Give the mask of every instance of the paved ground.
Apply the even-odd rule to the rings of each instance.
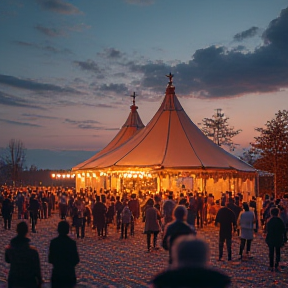
[[[136,231],[135,236],[125,240],[120,240],[114,225],[108,228],[108,238],[104,240],[97,240],[95,232],[88,228],[87,237],[77,240],[81,263],[77,266],[76,272],[78,279],[79,287],[147,287],[147,284],[153,275],[166,267],[167,263],[167,252],[162,249],[150,253],[146,253],[146,236],[142,234],[143,228],[143,223],[139,223],[136,227]],[[198,237],[202,237],[209,243],[211,251],[211,265],[225,272],[232,277],[233,287],[288,287],[288,267],[285,267],[284,263],[288,262],[288,244],[282,251],[282,256],[283,268],[281,273],[272,272],[268,271],[268,249],[261,234],[257,234],[252,244],[252,253],[254,258],[248,261],[242,261],[242,263],[236,260],[238,257],[239,241],[236,235],[233,240],[233,259],[232,263],[227,261],[219,262],[216,261],[218,253],[218,233],[216,228],[212,226],[208,226],[198,231]],[[48,220],[40,220],[37,227],[38,233],[29,235],[31,242],[39,251],[42,268],[43,279],[48,282],[51,272],[51,266],[47,261],[49,243],[51,239],[57,236],[56,228],[59,220],[56,214]],[[5,247],[16,233],[15,228],[18,220],[13,220],[11,231],[6,231],[0,227],[0,283],[4,283],[10,266],[4,262],[4,251]],[[227,255],[225,250],[224,257],[226,259]],[[49,283],[44,286],[49,288]],[[1,285],[5,288],[5,283]],[[70,237],[75,238],[74,234]]]

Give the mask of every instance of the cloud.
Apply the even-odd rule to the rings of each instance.
[[[73,124],[75,125],[82,124],[102,124],[98,121],[94,120],[81,120],[83,121],[69,119],[64,119],[66,120],[63,122]]]
[[[41,83],[34,80],[28,79],[22,79],[12,76],[0,74],[0,84],[4,84],[15,88],[25,89],[30,90],[36,92],[47,92],[68,93],[79,93],[79,92],[72,88],[68,87],[63,87],[52,84]]]
[[[43,34],[50,37],[54,37],[63,36],[64,34],[64,32],[63,31],[58,29],[45,27],[41,25],[37,24],[39,25],[34,26],[36,27],[34,28]]]
[[[39,109],[43,110],[43,108],[37,105],[32,104],[25,100],[15,96],[0,91],[0,105],[10,106],[15,107],[21,107],[30,108]]]
[[[67,3],[61,0],[37,0],[42,9],[57,13],[64,14],[77,14],[82,13],[77,7],[69,3]]]
[[[101,124],[100,122],[93,120],[81,120],[83,121],[69,119],[65,119],[64,123],[66,123],[74,125],[81,129],[85,129],[100,130],[119,130],[119,128],[107,128],[100,126],[96,126],[92,124]]]
[[[95,61],[91,60],[87,60],[85,61],[74,61],[75,64],[83,70],[85,71],[89,71],[94,73],[98,73],[102,72],[102,71],[99,66]]]
[[[264,32],[262,36],[264,43],[260,46],[251,51],[240,49],[229,49],[223,46],[212,46],[197,50],[190,61],[186,63],[178,63],[173,66],[160,62],[150,62],[146,64],[137,64],[136,62],[130,61],[127,65],[131,72],[142,74],[141,85],[148,91],[163,92],[163,84],[168,81],[162,76],[170,72],[175,75],[174,82],[176,86],[176,93],[186,96],[204,98],[220,98],[237,97],[245,94],[256,93],[276,92],[288,87],[288,8],[283,10],[278,18],[270,22],[269,26]]]
[[[119,94],[126,94],[128,93],[128,89],[126,85],[124,84],[116,84],[110,83],[109,85],[105,84],[103,84],[99,87],[98,87],[100,91],[105,92],[113,92]]]
[[[0,122],[2,122],[8,124],[16,125],[21,126],[37,127],[44,127],[42,126],[37,124],[33,124],[25,122],[11,121],[13,120],[1,119],[0,117]]]
[[[262,36],[262,37],[266,43],[272,44],[283,52],[285,51],[283,50],[288,48],[288,8],[281,10],[281,12],[280,17],[277,18],[270,22],[270,23],[268,27],[264,32]],[[286,49],[285,53],[287,57],[287,50]]]
[[[234,36],[234,40],[239,41],[241,41],[247,38],[250,38],[255,36],[259,30],[259,28],[254,26],[249,29],[242,32],[238,33]]]
[[[147,6],[151,5],[155,3],[155,0],[125,0],[126,3],[136,5],[143,6]]]
[[[102,52],[97,54],[100,56],[107,59],[111,59],[113,60],[122,58],[124,55],[125,54],[121,52],[121,51],[114,48],[107,48]]]
[[[20,46],[24,46],[34,48],[41,50],[46,51],[53,53],[60,53],[69,54],[73,54],[71,50],[67,48],[61,49],[59,49],[53,46],[49,45],[39,45],[35,43],[22,41],[13,41],[13,43],[18,45]]]
[[[49,116],[38,114],[22,113],[23,118],[24,117],[27,117],[31,119],[29,120],[37,120],[38,118],[47,119],[59,119],[58,117],[50,116]]]

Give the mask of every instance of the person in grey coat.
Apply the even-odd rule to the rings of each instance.
[[[251,243],[253,239],[253,235],[254,231],[253,226],[255,222],[255,216],[254,212],[249,210],[249,206],[245,201],[242,205],[244,210],[239,215],[237,223],[240,228],[240,249],[239,253],[240,257],[239,260],[242,260],[242,254],[246,244],[246,254],[250,259],[251,257],[250,253],[251,247]]]
[[[147,236],[147,252],[151,252],[151,236],[153,233],[153,248],[155,249],[159,248],[157,246],[157,237],[159,233],[160,229],[160,225],[159,223],[160,217],[161,219],[160,213],[154,206],[154,201],[152,198],[147,201],[146,205],[145,214],[145,225],[144,232]]]

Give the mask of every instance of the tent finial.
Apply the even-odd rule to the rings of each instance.
[[[172,73],[171,75],[171,71],[168,75],[165,76],[169,78],[169,80],[168,84],[171,85],[172,85],[173,81],[173,79],[174,75]]]
[[[134,91],[132,95],[129,96],[133,98],[133,106],[135,106],[135,102],[136,94]]]

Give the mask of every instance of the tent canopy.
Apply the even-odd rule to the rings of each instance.
[[[244,172],[257,172],[254,168],[226,151],[207,138],[197,126],[193,123],[184,110],[179,101],[175,93],[175,88],[170,77],[170,81],[167,86],[165,97],[160,107],[154,116],[145,128],[138,130],[128,140],[120,142],[116,139],[120,133],[124,135],[121,130],[114,139],[100,152],[93,157],[73,168],[73,170],[102,169],[116,170],[134,168],[160,169],[203,170],[234,170]],[[140,117],[136,122],[140,120]]]
[[[87,160],[83,162],[72,168],[72,170],[77,170],[83,167],[87,164],[94,161],[103,155],[116,148],[124,143],[133,136],[138,133],[141,129],[145,127],[137,111],[138,107],[138,106],[135,105],[135,96],[136,98],[135,91],[134,94],[130,97],[133,97],[133,103],[130,107],[131,110],[128,117],[126,121],[123,125],[120,130],[117,134],[107,146],[93,156]]]

